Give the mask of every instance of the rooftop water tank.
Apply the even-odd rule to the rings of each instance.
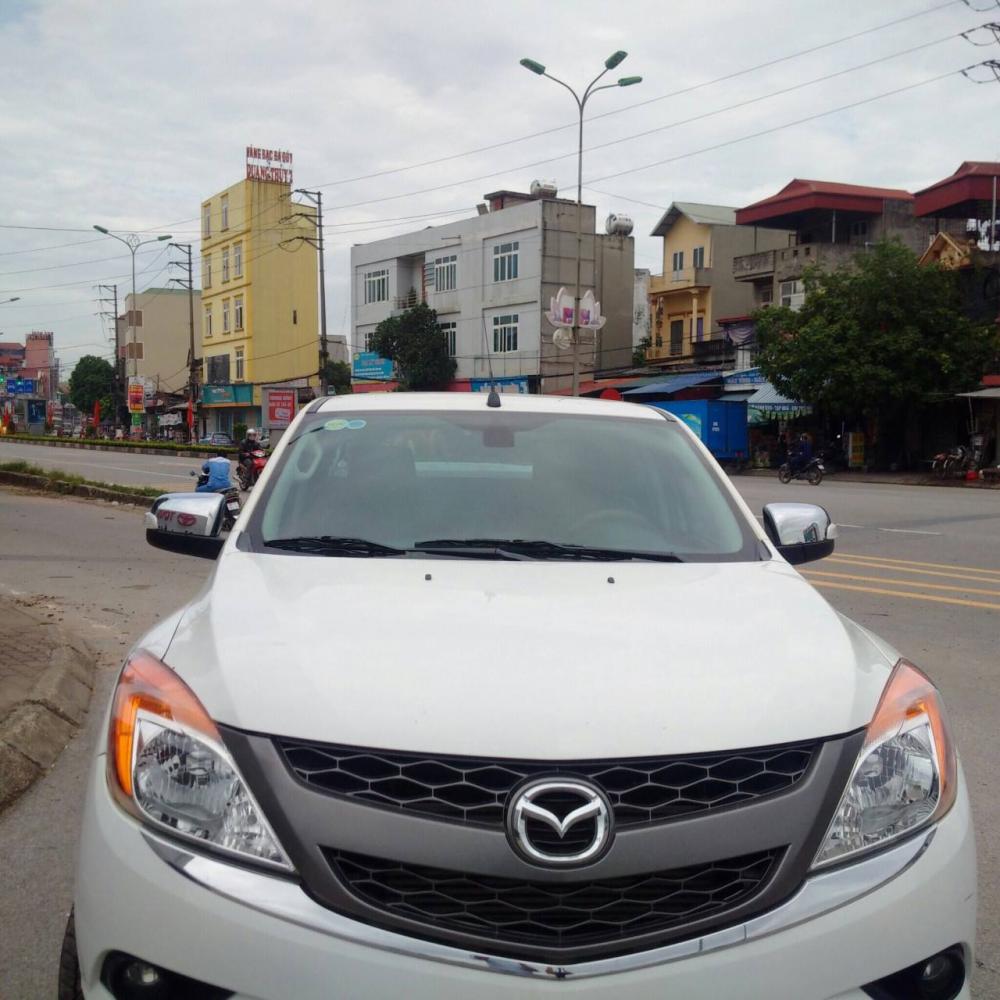
[[[553,180],[546,180],[536,179],[531,182],[530,189],[531,197],[536,199],[553,198],[557,196],[558,190],[557,183]]]
[[[628,236],[632,233],[634,226],[632,218],[628,215],[616,213],[610,213],[606,220],[606,233],[609,235],[615,235]]]

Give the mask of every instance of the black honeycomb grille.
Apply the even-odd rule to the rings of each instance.
[[[765,888],[775,870],[782,851],[766,851],[695,866],[596,881],[547,883],[506,879],[400,863],[349,852],[329,850],[326,857],[340,880],[357,898],[382,911],[448,932],[471,934],[503,943],[555,948],[605,944],[721,916]]]
[[[643,825],[752,800],[790,788],[805,775],[817,747],[813,744],[788,744],[767,748],[684,757],[635,758],[573,762],[553,762],[422,755],[391,751],[380,751],[278,739],[277,743],[288,765],[301,781],[319,790],[378,805],[464,823],[501,826],[509,793],[523,782],[538,776],[559,775],[587,778],[607,793],[618,827]]]

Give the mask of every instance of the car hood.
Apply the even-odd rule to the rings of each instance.
[[[604,563],[438,559],[332,558],[244,553],[228,547],[206,589],[184,612],[164,658],[185,679],[216,721],[244,730],[381,749],[548,759],[692,753],[773,744],[845,733],[869,722],[892,665],[891,657],[861,629],[839,615],[784,561],[710,564]]]

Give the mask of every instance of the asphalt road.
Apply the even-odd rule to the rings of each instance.
[[[154,487],[161,487],[166,491],[193,488],[189,470],[200,468],[205,458],[186,458],[169,455],[140,455],[111,451],[102,451],[27,444],[17,441],[0,441],[0,463],[21,460],[30,462],[47,470],[63,471],[101,482]]]
[[[979,1000],[1000,997],[1000,802],[995,795],[996,720],[1000,711],[1000,679],[996,653],[1000,622],[1000,496],[990,491],[827,483],[819,487],[781,486],[776,480],[745,477],[736,483],[757,513],[765,502],[798,499],[824,504],[843,529],[835,556],[802,568],[833,605],[880,634],[933,676],[945,695],[970,788],[977,827],[980,870],[980,940],[973,995]],[[0,490],[0,591],[54,611],[66,627],[77,630],[101,652],[97,691],[88,722],[48,775],[0,819],[0,997],[32,1000],[53,995],[58,948],[71,895],[83,773],[103,720],[110,685],[124,649],[161,616],[192,597],[211,568],[207,562],[152,550],[144,544],[138,512],[88,501],[33,496]],[[158,457],[108,455],[132,476],[131,462],[156,464]],[[68,452],[69,458],[103,456],[107,453]],[[0,461],[13,445],[0,444]],[[900,914],[900,920],[919,919],[919,915]],[[172,460],[187,469],[193,460]]]

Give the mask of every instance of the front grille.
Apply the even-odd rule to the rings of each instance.
[[[727,806],[787,790],[804,776],[816,751],[816,744],[805,743],[685,757],[654,757],[572,762],[525,761],[452,756],[430,756],[392,751],[380,751],[280,739],[275,741],[289,766],[300,780],[319,790],[378,805],[464,823],[501,827],[509,793],[527,779],[550,774],[588,778],[608,795],[618,827],[642,825]]]
[[[782,850],[766,851],[700,865],[610,879],[574,882],[537,882],[506,879],[396,862],[344,851],[327,850],[327,860],[344,886],[362,901],[396,917],[418,921],[429,930],[470,934],[504,943],[558,948],[612,943],[655,931],[665,931],[714,917],[721,920],[724,914],[762,890],[775,872]]]

